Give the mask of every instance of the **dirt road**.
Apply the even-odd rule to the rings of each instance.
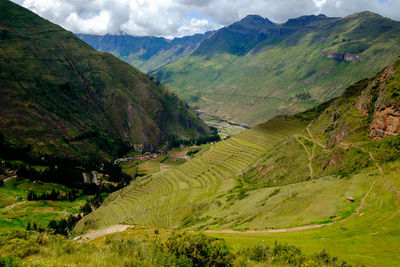
[[[78,240],[78,242],[85,242],[113,233],[122,232],[133,226],[129,225],[115,225],[108,228],[96,231],[93,231],[86,234],[85,235],[74,238],[74,240]]]

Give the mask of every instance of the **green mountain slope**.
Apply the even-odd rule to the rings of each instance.
[[[149,72],[154,71],[189,54],[197,48],[200,43],[211,35],[211,31],[204,34],[198,34],[170,40],[159,37],[138,37],[126,35],[107,35],[103,36],[86,34],[77,34],[77,36],[97,50],[101,51],[108,52],[145,72]]]
[[[195,230],[248,229],[263,230],[273,228],[288,228],[313,225],[310,229],[338,223],[344,224],[349,219],[362,214],[370,219],[376,215],[368,197],[373,194],[373,199],[385,199],[384,218],[390,218],[390,228],[398,213],[400,203],[391,200],[400,194],[398,182],[393,178],[398,177],[400,152],[400,59],[373,78],[360,81],[348,88],[342,96],[309,111],[288,117],[278,117],[212,146],[194,159],[173,169],[139,179],[121,191],[113,193],[100,208],[80,221],[75,228],[76,233],[119,223]],[[379,184],[379,189],[375,189],[374,184]],[[350,196],[355,201],[347,201]]]
[[[339,95],[352,83],[365,77],[372,76],[386,66],[400,54],[400,23],[369,12],[364,12],[341,18],[330,18],[323,16],[306,16],[291,20],[283,24],[274,24],[267,20],[257,16],[250,16],[230,26],[218,30],[200,44],[198,48],[188,55],[151,73],[167,84],[192,105],[204,112],[238,122],[255,125],[280,114],[294,114],[310,108]]]
[[[31,146],[35,155],[48,154],[72,157],[90,157],[111,159],[124,145],[142,145],[145,150],[154,149],[168,140],[177,139],[191,139],[210,135],[210,129],[198,118],[196,113],[167,88],[154,79],[109,54],[97,52],[72,34],[9,1],[0,1],[0,108],[1,112],[0,123],[1,141],[18,146]]]

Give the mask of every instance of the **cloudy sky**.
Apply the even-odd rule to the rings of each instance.
[[[279,23],[285,22],[287,19],[305,15],[322,13],[331,16],[345,16],[356,12],[368,10],[396,20],[400,20],[400,0],[67,0],[12,0],[15,2],[33,11],[43,17],[75,33],[106,34],[116,34],[125,33],[138,36],[152,35],[165,37],[169,38],[200,33],[227,25],[239,20],[249,14],[257,14]]]

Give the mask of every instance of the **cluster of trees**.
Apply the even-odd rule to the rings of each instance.
[[[118,189],[129,183],[133,178],[123,172],[119,166],[108,163],[104,164],[97,159],[79,160],[47,155],[32,156],[32,149],[31,145],[23,146],[7,143],[2,133],[0,133],[0,157],[7,160],[0,163],[0,175],[7,168],[16,169],[19,178],[26,178],[33,181],[38,180],[45,182],[51,182],[65,185],[72,188],[85,188],[83,181],[82,172],[89,172],[95,170],[110,175],[110,181],[118,183]],[[112,148],[119,148],[115,155],[121,155],[132,149],[130,146],[122,142],[118,142],[117,146],[114,141]],[[26,165],[15,165],[8,160],[20,160],[27,164],[33,165],[48,166],[45,170],[39,171]],[[109,190],[110,188],[105,189]]]
[[[32,223],[28,222],[26,228],[27,231],[32,231],[32,230],[40,232],[40,233],[45,231],[45,229],[41,227],[40,223],[38,226],[36,223],[30,224]]]
[[[80,207],[79,212],[83,214],[85,216],[100,207],[104,200],[103,196],[101,194],[97,194],[91,198],[86,200],[85,204]]]
[[[62,162],[62,161],[57,164],[51,165],[46,169],[39,171],[35,169],[25,165],[21,165],[17,167],[17,178],[25,178],[34,181],[50,182],[55,183],[62,184],[69,187],[76,188],[80,188],[83,186],[82,169],[77,167],[67,160],[68,161]]]
[[[53,189],[51,192],[47,193],[48,192],[41,194],[37,193],[33,190],[29,190],[28,193],[27,199],[30,201],[39,200],[56,200],[60,201],[64,200],[73,201],[77,199],[80,195],[79,190],[73,189],[69,191],[65,192],[61,192],[57,190]]]
[[[6,166],[5,162],[1,161],[0,162],[0,174],[6,174]]]
[[[80,213],[78,214],[70,214],[65,218],[64,218],[57,220],[54,219],[50,221],[47,228],[54,233],[66,236],[68,236],[70,231],[71,231],[76,224],[83,217]]]
[[[67,160],[65,161],[61,161],[56,164],[50,165],[47,169],[39,171],[26,165],[14,166],[17,170],[17,177],[28,179],[32,181],[37,181],[57,183],[73,188],[80,188],[92,193],[103,192],[111,192],[126,186],[133,178],[129,175],[123,173],[121,167],[108,163],[104,164],[101,171],[102,172],[109,175],[108,180],[114,182],[118,183],[118,186],[107,185],[103,188],[100,187],[94,184],[84,184],[82,173],[86,170],[83,168],[72,163],[74,162]]]
[[[192,156],[198,153],[201,149],[196,149],[189,151],[187,154],[187,156]]]

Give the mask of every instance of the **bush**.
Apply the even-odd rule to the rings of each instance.
[[[109,247],[109,253],[118,255],[122,259],[124,259],[124,266],[168,266],[185,267],[189,267],[193,266],[192,262],[187,257],[183,256],[179,256],[171,254],[164,246],[162,246],[158,239],[157,239],[152,242],[146,242],[135,240],[107,240]]]
[[[41,251],[40,250],[35,240],[31,239],[23,239],[15,238],[8,241],[7,244],[2,247],[2,254],[4,250],[4,252],[9,255],[16,258],[22,258],[20,259],[27,257],[31,255],[37,254]]]
[[[276,265],[280,266],[282,265],[299,266],[343,266],[341,267],[349,266],[345,261],[339,261],[337,257],[331,257],[324,249],[322,252],[314,254],[313,256],[308,256],[304,255],[300,249],[292,245],[280,244],[276,242],[274,247],[272,249],[267,246],[261,245],[255,245],[254,247],[241,249],[237,254],[239,256],[238,261],[242,263],[247,263],[246,259],[256,262],[264,262],[268,264]],[[246,264],[239,264],[242,265],[248,265]]]
[[[238,253],[238,255],[248,258],[253,261],[260,262],[264,262],[268,261],[271,256],[271,252],[269,247],[268,246],[260,245],[255,245],[254,247],[241,249]]]
[[[188,258],[194,266],[231,266],[233,263],[234,256],[229,250],[224,240],[216,239],[218,238],[209,237],[203,234],[185,234],[173,234],[165,243],[166,247],[171,253],[179,258],[184,257]]]
[[[272,250],[272,263],[277,264],[283,264],[300,265],[305,261],[306,257],[305,257],[300,249],[294,246],[290,245],[276,243],[273,249]]]
[[[15,261],[15,259],[10,256],[5,257],[1,256],[0,257],[0,267],[17,267],[21,266],[20,264]]]

